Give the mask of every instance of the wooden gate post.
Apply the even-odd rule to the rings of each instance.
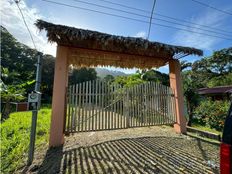
[[[169,61],[169,65],[170,75],[169,73],[170,81],[170,87],[173,89],[175,98],[176,112],[176,123],[174,126],[175,131],[178,133],[186,133],[186,120],[184,116],[184,101],[182,85],[181,74],[181,69],[180,62],[177,60],[171,60]]]
[[[66,99],[65,101],[66,95],[66,90],[68,82],[68,50],[66,47],[58,46],[57,49],[57,54],[55,62],[54,84],[53,87],[52,108],[51,122],[50,133],[49,146],[52,147],[62,145],[64,142],[64,135],[63,131],[64,127],[64,119],[66,115]]]

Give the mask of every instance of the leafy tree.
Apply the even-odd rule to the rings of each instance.
[[[228,74],[219,76],[211,78],[207,83],[207,85],[206,83],[207,87],[211,87],[220,86],[232,85],[232,73],[230,73]]]
[[[144,82],[145,81],[140,78],[140,74],[132,74],[134,75],[124,76],[117,76],[115,79],[114,83],[121,85],[123,87],[130,87],[135,85],[140,84]]]
[[[43,102],[47,102],[50,103],[51,101],[51,99],[53,88],[54,70],[55,68],[55,58],[53,56],[49,55],[43,55],[42,62],[42,71],[41,88]]]
[[[228,101],[213,101],[209,99],[201,102],[199,106],[195,109],[194,114],[195,114],[197,118],[199,123],[204,124],[210,127],[219,131],[222,131],[225,119],[227,115],[230,104],[230,102]]]
[[[226,76],[231,73],[232,73],[232,47],[224,49],[217,51],[215,51],[212,56],[206,57],[200,60],[193,63],[192,68],[193,73],[193,77],[196,81],[200,87],[207,87],[207,83],[210,83],[210,87],[214,87],[212,86],[213,84],[218,85],[215,82],[215,80],[224,78]],[[223,84],[219,83],[219,85],[231,85],[230,81],[225,81]],[[211,80],[211,79],[215,79],[213,80],[214,81],[212,84]]]
[[[163,73],[160,72],[152,69],[151,70],[145,71],[142,75],[142,79],[146,81],[152,81],[168,86],[169,84],[169,76],[167,74]]]
[[[199,96],[196,91],[197,91],[197,84],[193,81],[192,76],[192,71],[186,71],[182,72],[183,85],[184,91],[184,95],[187,106],[188,118],[188,126],[191,126],[192,124],[193,116],[193,112],[195,108],[196,108],[199,101]]]
[[[104,79],[106,82],[113,82],[115,80],[114,76],[108,74],[108,75],[105,76]]]
[[[81,83],[85,81],[94,80],[98,79],[97,78],[97,74],[95,70],[96,69],[90,68],[84,68],[86,67],[82,68],[76,69],[75,68],[70,71],[69,79],[69,83],[72,84]]]
[[[1,65],[3,68],[7,68],[8,74],[7,80],[3,81],[7,84],[12,84],[10,85],[16,84],[16,85],[24,82],[32,80],[34,77],[35,72],[35,68],[34,63],[35,65],[37,58],[36,60],[37,51],[28,47],[28,46],[22,44],[17,41],[5,28],[1,27]]]

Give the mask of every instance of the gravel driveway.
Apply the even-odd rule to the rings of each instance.
[[[61,147],[51,149],[42,153],[43,150],[37,151],[35,163],[28,169],[27,173],[90,173],[94,174],[107,173],[153,173],[201,173],[205,174],[212,173],[219,173],[219,147],[210,143],[183,135],[176,134],[172,128],[168,126],[155,126],[151,127],[134,128],[118,130],[78,133],[65,138],[65,145]]]

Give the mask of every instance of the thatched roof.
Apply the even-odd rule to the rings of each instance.
[[[140,38],[130,37],[125,37],[112,35],[98,32],[94,31],[80,29],[72,27],[62,25],[58,25],[46,22],[38,19],[35,25],[41,30],[46,30],[47,32],[48,41],[52,42],[56,42],[58,45],[63,46],[75,47],[94,50],[111,52],[114,53],[133,55],[137,56],[146,57],[150,59],[160,59],[166,62],[171,59],[176,55],[181,55],[179,56],[194,54],[192,55],[197,55],[201,56],[203,54],[202,50],[197,49],[188,47],[176,46],[161,43],[157,42],[152,42],[148,40]],[[118,65],[120,67],[125,67],[125,65],[121,66],[119,62]],[[157,66],[161,66],[161,64],[153,65]],[[136,65],[132,67],[140,67]],[[129,65],[128,68],[132,68]]]

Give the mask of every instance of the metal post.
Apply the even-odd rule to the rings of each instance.
[[[38,111],[32,111],[32,120],[31,127],[30,142],[28,158],[28,165],[31,165],[34,157],[35,140],[36,136],[36,132],[37,118]],[[36,67],[37,67],[36,76],[35,92],[36,91],[40,92],[41,78],[41,69],[42,71],[41,65],[42,59],[42,55],[40,52],[38,55]],[[38,105],[40,102],[41,101],[38,101]]]

